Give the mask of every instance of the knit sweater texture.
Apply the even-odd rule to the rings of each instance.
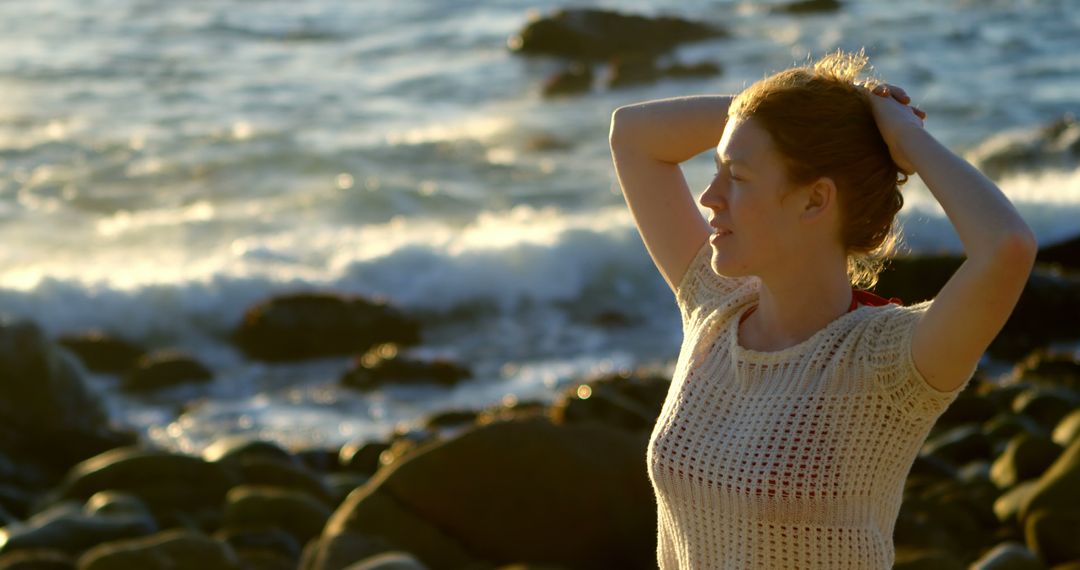
[[[647,470],[655,492],[658,514],[658,562],[661,570],[831,569],[890,570],[896,557],[892,538],[907,476],[934,422],[972,379],[944,393],[929,385],[915,367],[910,353],[914,326],[933,301],[910,305],[861,306],[841,316],[801,343],[778,351],[762,352],[741,347],[737,339],[739,317],[757,302],[760,278],[719,276],[710,268],[711,246],[705,242],[676,288],[676,299],[682,318],[684,338],[669,390],[647,445]]]

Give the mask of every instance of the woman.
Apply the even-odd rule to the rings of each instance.
[[[1032,232],[997,186],[922,129],[925,116],[899,87],[856,78],[868,62],[863,52],[837,53],[761,80],[735,96],[703,96],[662,99],[618,108],[613,114],[610,141],[617,176],[648,252],[675,295],[683,320],[684,339],[669,392],[649,441],[647,464],[658,502],[658,558],[661,569],[831,568],[891,569],[895,556],[892,539],[905,479],[932,425],[969,381],[980,358],[1013,310],[1033,265],[1038,245]],[[866,292],[895,246],[894,217],[904,203],[898,187],[916,171],[942,205],[962,241],[967,259],[934,299],[908,306]],[[715,146],[717,173],[698,201],[711,212],[708,221],[701,218],[678,164]]]

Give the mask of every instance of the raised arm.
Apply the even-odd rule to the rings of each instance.
[[[731,96],[703,95],[662,99],[619,107],[612,116],[609,138],[615,170],[626,201],[649,254],[673,292],[694,256],[707,239],[711,229],[698,210],[679,164],[717,145],[722,135]]]
[[[1033,266],[1038,246],[1034,234],[999,188],[974,167],[950,151],[923,129],[921,120],[885,90],[877,89],[872,99],[875,117],[894,158],[900,166],[917,172],[943,208],[960,237],[967,259],[939,292],[915,329],[912,339],[912,356],[915,366],[931,386],[941,391],[951,391],[961,385],[1013,311]]]

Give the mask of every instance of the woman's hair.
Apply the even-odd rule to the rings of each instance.
[[[841,240],[847,256],[847,273],[852,286],[867,288],[875,286],[886,259],[895,253],[900,236],[893,220],[905,202],[898,188],[908,180],[893,161],[873,116],[869,90],[881,82],[871,78],[857,84],[857,76],[869,63],[864,51],[856,53],[836,52],[825,56],[814,63],[785,70],[758,81],[737,95],[730,106],[729,117],[751,118],[769,133],[785,165],[788,181],[802,186],[821,177],[830,177],[836,183],[841,224]]]

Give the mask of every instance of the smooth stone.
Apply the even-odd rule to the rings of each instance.
[[[1064,449],[1047,438],[1023,433],[1014,436],[1005,450],[998,456],[991,469],[990,476],[995,485],[1002,489],[1011,488],[1022,481],[1038,477],[1058,458]]]
[[[303,544],[321,533],[332,512],[326,504],[315,498],[301,492],[275,488],[246,485],[240,485],[230,490],[226,498],[224,522],[227,527],[241,527],[259,525],[264,525],[284,530],[296,538],[299,544]]]
[[[239,559],[230,546],[199,533],[181,529],[171,529],[145,538],[115,541],[98,545],[84,553],[78,560],[78,570],[169,570],[182,569],[215,570],[240,570]]]
[[[173,350],[163,350],[146,355],[140,358],[124,377],[120,385],[121,390],[128,393],[144,392],[158,390],[178,385],[211,382],[214,376],[210,369],[186,353]]]
[[[1040,561],[1038,557],[1023,544],[1016,542],[1005,542],[996,546],[970,565],[969,570],[1046,570],[1046,566]]]
[[[95,372],[112,373],[122,373],[134,365],[138,359],[147,353],[145,348],[98,329],[94,329],[81,333],[60,335],[55,339],[56,343],[71,351],[87,369]]]
[[[425,565],[409,553],[393,551],[379,554],[362,561],[350,565],[344,570],[429,570],[429,567]]]
[[[1050,565],[1080,560],[1080,542],[1078,532],[1080,528],[1080,510],[1065,511],[1061,512],[1047,509],[1038,509],[1029,513],[1025,520],[1025,534],[1026,542],[1041,559]]]

